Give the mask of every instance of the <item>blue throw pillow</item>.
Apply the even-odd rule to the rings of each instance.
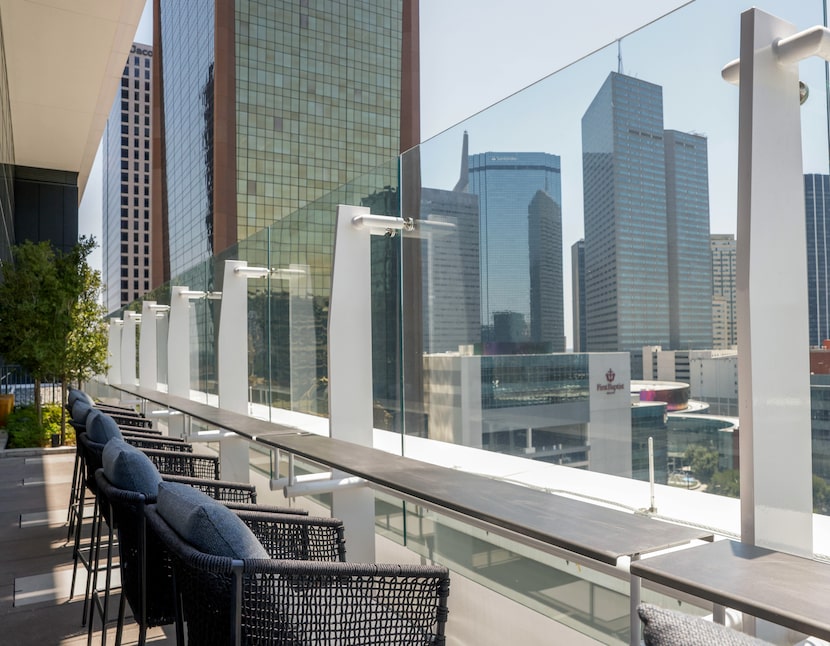
[[[78,424],[85,424],[88,416],[92,408],[84,401],[78,399],[72,404],[71,413],[72,420]]]
[[[182,539],[204,553],[238,559],[269,559],[269,555],[251,531],[235,513],[200,490],[180,483],[161,482],[158,489],[157,512],[179,535]]]
[[[101,444],[105,444],[113,438],[124,439],[117,424],[113,418],[97,410],[98,414],[93,416],[92,412],[88,415],[86,425],[87,435],[90,441]]]
[[[152,502],[157,497],[159,485],[162,481],[161,475],[150,459],[139,449],[130,445],[122,439],[115,438],[105,444],[102,456],[102,462],[104,473],[111,484],[118,488],[145,494]]]

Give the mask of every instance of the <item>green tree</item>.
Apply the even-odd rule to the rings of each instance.
[[[830,484],[824,479],[814,474],[812,479],[813,501],[813,510],[815,513],[826,514],[830,511]]]
[[[38,420],[42,423],[40,384],[45,378],[58,379],[63,385],[64,399],[68,379],[80,382],[106,369],[107,336],[102,309],[97,300],[101,285],[100,274],[89,267],[87,258],[96,245],[94,239],[83,238],[68,254],[55,251],[47,241],[36,244],[27,241],[13,249],[13,262],[3,265],[0,286],[0,350],[9,362],[19,364],[31,374],[35,383],[35,408]],[[65,424],[61,423],[61,441],[65,442]]]
[[[740,496],[740,477],[739,470],[730,470],[720,471],[713,474],[711,482],[708,491],[712,493],[736,498]]]
[[[69,322],[58,373],[61,380],[63,398],[65,402],[67,385],[71,382],[79,387],[93,375],[105,372],[107,368],[108,337],[105,316],[106,310],[99,301],[102,284],[100,273],[89,266],[87,259],[96,246],[93,238],[81,238],[80,242],[68,253],[57,256],[56,260],[65,298],[64,302]],[[61,443],[65,444],[65,409],[61,426]]]
[[[60,340],[65,338],[68,322],[60,310],[59,304],[62,300],[61,289],[55,260],[56,253],[47,241],[36,244],[27,241],[12,250],[12,263],[3,263],[0,287],[0,351],[8,362],[18,364],[31,374],[35,384],[35,408],[38,420],[41,419],[40,383],[54,372],[59,352],[57,345]]]
[[[702,482],[709,483],[717,470],[718,464],[718,454],[715,450],[699,445],[691,445],[686,450],[684,455],[686,462],[690,467],[695,476]]]

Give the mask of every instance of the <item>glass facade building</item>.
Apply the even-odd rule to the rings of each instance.
[[[366,173],[399,153],[400,129],[402,25],[402,0],[350,1],[331,3],[320,0],[302,0],[297,3],[274,3],[266,0],[200,1],[198,9],[191,3],[156,0],[161,79],[159,172],[163,182],[154,196],[161,228],[156,243],[167,250],[153,269],[157,284],[244,239],[351,180]]]
[[[585,278],[585,243],[583,238],[572,244],[571,251],[572,301],[573,335],[573,352],[586,352],[586,311]]]
[[[646,345],[668,345],[670,340],[665,158],[663,134],[663,99],[661,86],[611,72],[583,116],[582,123],[586,298],[586,339],[588,351],[635,351]]]
[[[710,235],[707,140],[703,136],[671,130],[664,130],[666,173],[670,314],[670,343],[674,349],[700,349],[712,347],[712,266],[710,246]]]
[[[663,129],[663,87],[612,71],[582,117],[584,222],[585,232],[586,343],[588,351],[632,351],[634,367],[640,366],[637,355],[645,345],[660,345],[669,349],[711,346],[711,276],[706,139],[699,136]]]
[[[807,276],[809,311],[809,337],[811,346],[820,346],[825,339],[830,339],[830,275],[830,260],[828,256],[828,241],[830,241],[830,176],[819,174],[805,174],[804,179],[807,240]]]
[[[484,341],[516,343],[528,341],[544,344],[552,353],[565,350],[562,272],[562,224],[560,160],[558,156],[546,153],[487,152],[468,156],[468,192],[478,196],[480,217],[481,319]]]
[[[119,90],[110,113],[102,142],[103,158],[102,276],[105,287],[105,307],[111,312],[136,300],[150,289],[151,228],[150,207],[150,190],[151,138],[150,113],[152,92],[152,50],[149,46],[136,43],[132,48],[124,69]]]

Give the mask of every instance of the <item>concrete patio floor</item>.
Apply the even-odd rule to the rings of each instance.
[[[72,565],[72,546],[67,540],[66,518],[75,456],[74,447],[56,449],[0,451],[0,643],[9,646],[78,646],[87,644],[87,629],[81,625],[85,578],[81,567],[73,600],[69,600]],[[157,645],[176,643],[172,626],[165,631],[159,628],[149,629],[147,643]],[[125,624],[123,645],[137,644],[138,627],[129,615]],[[107,627],[107,643],[115,644],[115,623],[113,619]],[[101,624],[96,618],[93,644],[101,644]],[[86,520],[84,536],[88,537],[90,529]]]

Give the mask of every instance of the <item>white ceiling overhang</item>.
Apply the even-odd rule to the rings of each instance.
[[[79,200],[83,193],[108,116],[120,84],[122,74],[144,6],[144,0],[0,0],[0,6],[14,141],[15,165],[78,172]]]

